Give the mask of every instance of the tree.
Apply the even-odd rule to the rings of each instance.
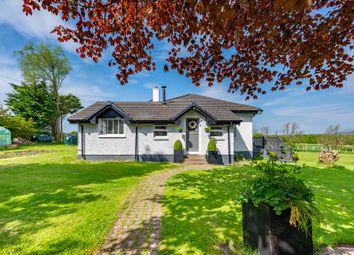
[[[339,150],[340,146],[343,145],[344,138],[342,134],[341,135],[340,125],[338,124],[336,125],[330,125],[327,129],[325,133],[321,138],[322,141],[321,141],[327,151],[338,150]]]
[[[61,122],[60,120],[61,125],[61,129],[62,131],[62,126],[63,120],[68,114],[72,114],[83,108],[83,107],[81,104],[80,100],[77,96],[70,94],[66,95],[61,95],[60,98],[60,106],[61,106],[60,110]]]
[[[23,83],[20,85],[10,84],[14,92],[9,93],[7,98],[5,101],[8,107],[12,112],[18,116],[22,117],[27,120],[31,119],[36,123],[38,128],[42,130],[47,128],[51,126],[54,110],[55,101],[54,103],[52,94],[48,92],[46,84],[42,82],[38,84],[27,84]]]
[[[71,70],[71,65],[69,60],[65,55],[61,47],[52,48],[44,44],[35,45],[29,44],[15,53],[19,56],[19,61],[23,77],[26,83],[31,84],[35,84],[41,82],[47,83],[54,99],[55,104],[51,126],[52,134],[58,142],[60,139],[60,120],[61,116],[60,109],[60,96],[59,91],[66,77]]]
[[[294,144],[294,140],[296,135],[298,135],[302,133],[299,129],[300,128],[298,124],[295,122],[286,122],[288,123],[284,124],[283,129],[282,127],[283,134],[287,136],[288,137],[288,141],[290,144]]]
[[[270,134],[270,128],[265,126],[266,127],[262,127],[261,126],[260,131],[264,136],[269,136]]]
[[[46,10],[61,17],[64,21],[68,21],[67,26],[60,25],[54,28],[60,42],[71,41],[79,44],[77,51],[82,58],[90,58],[97,62],[102,56],[103,50],[112,49],[112,59],[109,64],[117,68],[117,78],[121,84],[127,83],[130,76],[144,70],[154,70],[156,65],[152,57],[152,51],[157,41],[167,42],[172,45],[163,70],[174,69],[190,78],[197,87],[204,79],[211,86],[217,82],[228,82],[230,92],[238,91],[256,99],[259,94],[265,94],[269,87],[272,91],[283,90],[291,85],[305,83],[306,89],[318,90],[333,87],[340,88],[348,75],[353,72],[353,36],[354,0],[236,0],[232,1],[196,0],[182,0],[178,1],[164,0],[149,1],[141,0],[130,1],[126,0],[23,0],[23,12],[30,16],[35,10]]]
[[[1,107],[0,110],[0,126],[4,127],[10,130],[11,132],[12,138],[19,138],[30,139],[31,136],[37,132],[36,123],[30,119],[28,120],[27,120],[20,116],[12,116],[8,109],[7,110]]]

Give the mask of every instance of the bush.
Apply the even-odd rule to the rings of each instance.
[[[182,142],[180,140],[176,140],[176,142],[174,144],[174,150],[177,151],[182,151],[183,149]]]
[[[299,159],[299,154],[294,152],[293,151],[292,158],[293,156],[293,160],[296,164],[298,162],[300,158]]]
[[[31,136],[38,132],[38,131],[36,127],[36,123],[30,119],[31,120],[27,120],[19,116],[12,116],[9,112],[9,111],[2,109],[0,109],[0,126],[4,127],[10,130],[11,132],[12,138],[21,138],[29,140]]]
[[[276,152],[272,151],[269,151],[267,154],[269,158],[271,161],[275,161],[278,160],[278,156],[277,156]]]
[[[210,133],[211,132],[211,128],[209,127],[207,127],[204,129],[206,133]]]
[[[217,151],[216,140],[214,139],[210,139],[208,145],[208,151]]]
[[[234,160],[235,162],[242,161],[246,158],[243,157],[245,156],[241,154],[235,154],[234,156]]]
[[[266,162],[257,163],[254,167],[258,172],[258,176],[251,180],[247,180],[238,199],[243,203],[253,203],[255,207],[262,205],[270,206],[278,216],[285,210],[289,209],[291,210],[289,224],[297,227],[301,230],[308,233],[308,226],[311,219],[322,221],[322,216],[320,212],[317,208],[314,201],[314,196],[311,190],[301,177],[301,173],[302,167],[293,165],[280,164],[269,160]]]
[[[183,132],[183,128],[181,127],[177,127],[176,130],[180,133],[182,133]]]
[[[260,151],[258,154],[253,156],[253,160],[258,161],[262,161],[264,159],[263,156],[262,152]]]

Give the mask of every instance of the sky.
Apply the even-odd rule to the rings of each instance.
[[[17,60],[13,52],[20,49],[28,43],[39,43],[43,42],[53,46],[61,45],[72,64],[73,69],[66,79],[61,90],[62,95],[71,93],[79,97],[85,107],[97,101],[109,100],[114,101],[146,101],[152,99],[152,86],[167,86],[167,99],[189,93],[193,93],[256,106],[264,110],[262,114],[254,116],[254,127],[256,131],[263,127],[270,127],[272,133],[280,132],[284,124],[288,122],[296,122],[304,133],[323,133],[329,125],[341,124],[342,130],[354,130],[354,74],[348,77],[344,87],[340,89],[330,89],[323,91],[306,91],[304,86],[289,87],[286,91],[274,92],[259,96],[259,99],[246,101],[245,97],[237,93],[228,93],[226,84],[219,84],[209,87],[204,83],[199,87],[194,86],[190,80],[174,71],[165,73],[163,69],[164,59],[167,55],[170,46],[164,42],[156,43],[153,55],[157,65],[157,70],[153,72],[143,72],[131,77],[128,84],[121,86],[115,77],[115,68],[108,66],[110,52],[106,51],[100,62],[96,64],[92,60],[80,58],[75,51],[75,45],[71,43],[60,44],[56,41],[56,37],[50,32],[55,25],[63,24],[59,17],[43,12],[36,12],[31,16],[25,16],[22,12],[21,1],[11,0],[0,0],[0,105],[5,105],[4,101],[11,90],[9,83],[19,84],[22,79],[21,74]],[[65,122],[64,131],[71,131],[76,130],[76,126]]]

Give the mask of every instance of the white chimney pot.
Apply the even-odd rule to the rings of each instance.
[[[158,86],[154,86],[156,87],[153,87],[153,94],[152,101],[155,102],[160,102],[160,90]]]

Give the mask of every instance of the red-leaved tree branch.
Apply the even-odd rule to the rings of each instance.
[[[171,46],[164,70],[174,69],[192,79],[193,83],[198,86],[205,79],[210,87],[217,82],[228,82],[230,92],[238,91],[248,97],[257,98],[257,94],[264,94],[268,90],[282,90],[291,84],[305,84],[307,90],[313,89],[318,90],[333,87],[341,88],[347,76],[353,72],[354,0],[232,0],[228,1],[208,0],[95,0],[23,0],[23,11],[30,16],[34,10],[46,10],[60,16],[74,26],[59,26],[53,29],[60,42],[73,41],[80,45],[77,51],[83,59],[88,57],[98,62],[106,48],[112,49],[112,59],[108,65],[117,67],[117,78],[121,84],[127,83],[130,76],[144,70],[154,70],[156,66],[152,57],[152,51],[157,40],[168,42]]]

